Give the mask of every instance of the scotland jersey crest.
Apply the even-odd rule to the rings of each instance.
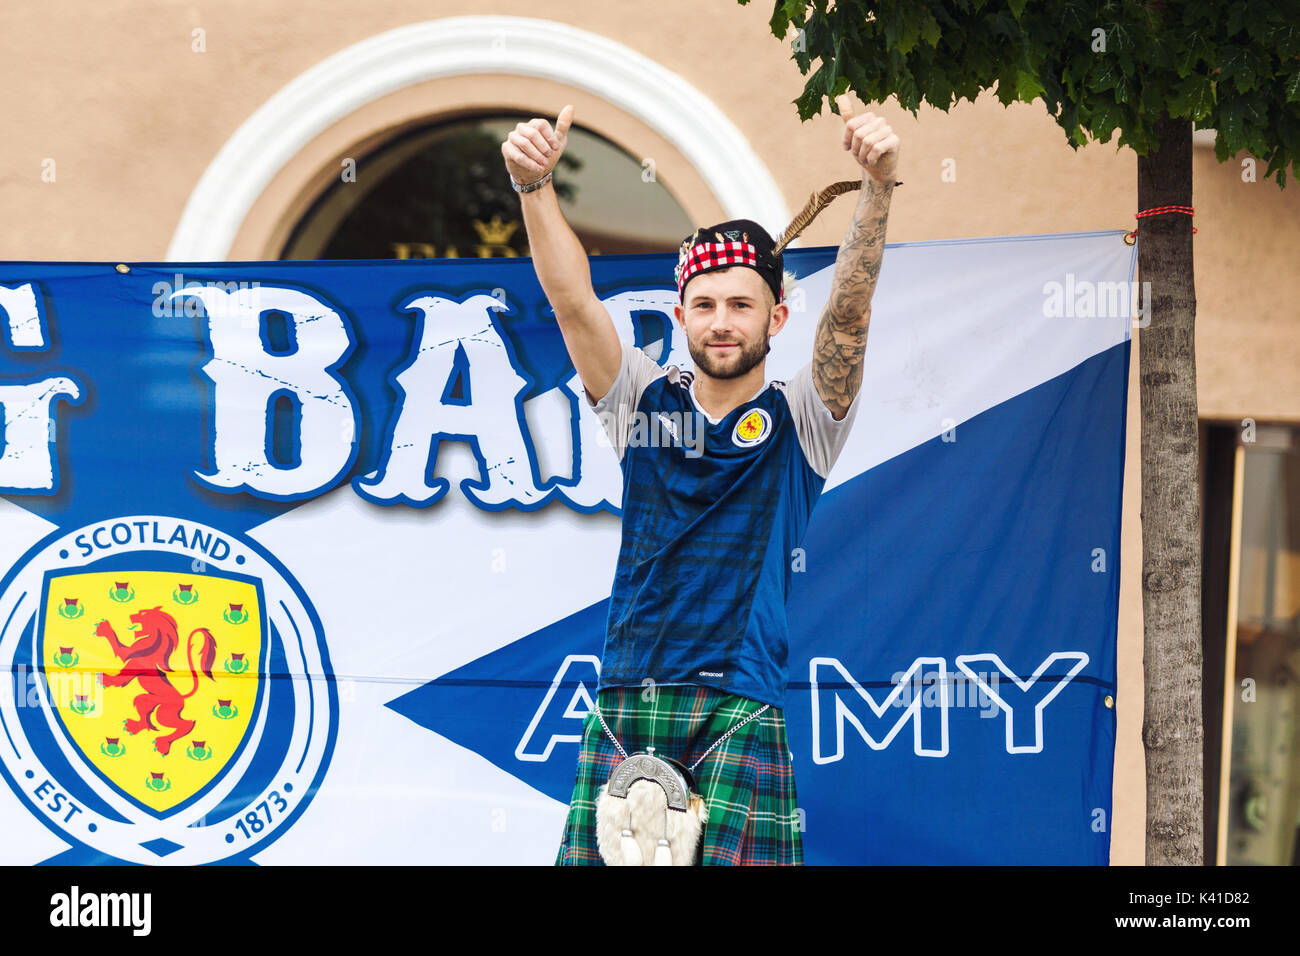
[[[767,411],[761,408],[754,408],[739,419],[733,431],[732,438],[733,443],[742,448],[754,446],[766,439],[771,431],[771,418]]]
[[[332,749],[338,706],[320,625],[301,591],[274,558],[253,543],[196,522],[158,516],[130,516],[58,533],[37,545],[15,566],[0,589],[0,659],[14,675],[15,692],[0,699],[0,755],[8,781],[41,822],[75,846],[124,862],[197,864],[245,858],[280,835],[312,798]]]

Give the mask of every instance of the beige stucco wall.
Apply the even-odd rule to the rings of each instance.
[[[110,5],[6,4],[0,11],[0,87],[7,92],[0,116],[0,260],[155,260],[163,258],[183,208],[204,170],[236,129],[278,89],[331,54],[390,28],[471,11],[440,0],[312,0],[311,4],[240,1],[211,5],[124,0]],[[901,136],[899,179],[889,226],[889,241],[1130,228],[1135,210],[1135,155],[1110,143],[1072,152],[1040,104],[1003,107],[988,95],[944,113],[925,108],[916,119],[891,102],[878,107]],[[1203,146],[1195,157],[1198,390],[1204,418],[1300,421],[1300,275],[1291,267],[1300,237],[1300,188],[1242,182],[1238,164],[1220,166]],[[770,3],[700,5],[696,0],[666,0],[651,8],[614,4],[485,1],[474,13],[549,18],[589,30],[630,47],[684,78],[725,112],[768,166],[793,211],[820,185],[855,175],[855,166],[838,145],[841,120],[828,113],[801,125],[791,103],[803,86],[788,49],[767,32]],[[595,96],[557,83],[499,75],[430,81],[371,102],[320,135],[279,172],[244,221],[229,257],[246,260],[271,256],[339,158],[420,119],[481,105],[524,107],[552,117],[566,101],[577,104],[577,119],[641,157],[655,158],[659,174],[696,222],[718,218],[722,208],[680,153],[638,119]],[[1138,385],[1136,360],[1131,377],[1121,574],[1118,718],[1112,862],[1142,863],[1144,782],[1141,746],[1141,638]],[[803,245],[836,244],[848,219],[843,199],[805,232]],[[204,30],[205,53],[191,51],[195,28]],[[941,180],[942,163],[955,161],[956,182]],[[42,182],[42,163],[55,161],[55,182]]]

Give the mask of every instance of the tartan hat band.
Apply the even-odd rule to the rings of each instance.
[[[780,302],[784,300],[783,277],[783,255],[773,251],[775,243],[767,232],[758,224],[749,220],[731,220],[714,226],[699,228],[681,243],[675,275],[679,296],[684,296],[685,287],[691,278],[704,273],[740,266],[755,269],[771,289],[776,300]]]
[[[758,261],[757,249],[749,242],[704,242],[690,248],[678,282],[680,289],[693,276],[707,270],[734,265],[742,265],[756,268]]]

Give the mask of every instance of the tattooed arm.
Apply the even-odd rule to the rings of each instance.
[[[884,120],[869,113],[854,117],[847,96],[836,100],[845,121],[843,147],[851,151],[864,170],[862,189],[847,236],[838,251],[830,296],[821,317],[814,339],[813,379],[820,396],[837,421],[843,418],[861,386],[867,333],[872,300],[882,260],[898,150],[898,138]]]

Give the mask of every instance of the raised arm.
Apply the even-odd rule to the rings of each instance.
[[[842,419],[861,387],[871,304],[883,256],[889,206],[893,191],[899,139],[882,118],[868,112],[855,117],[848,96],[836,99],[844,125],[843,145],[863,167],[863,185],[851,224],[837,255],[830,294],[814,337],[813,379],[821,398],[836,420]]]
[[[552,183],[548,181],[539,188],[519,195],[534,267],[540,283],[554,311],[570,357],[592,403],[598,402],[615,382],[622,358],[621,344],[611,318],[594,293],[586,253],[561,212]],[[565,105],[554,126],[541,117],[517,125],[501,146],[508,173],[518,185],[530,184],[550,175],[563,152],[575,108]]]

